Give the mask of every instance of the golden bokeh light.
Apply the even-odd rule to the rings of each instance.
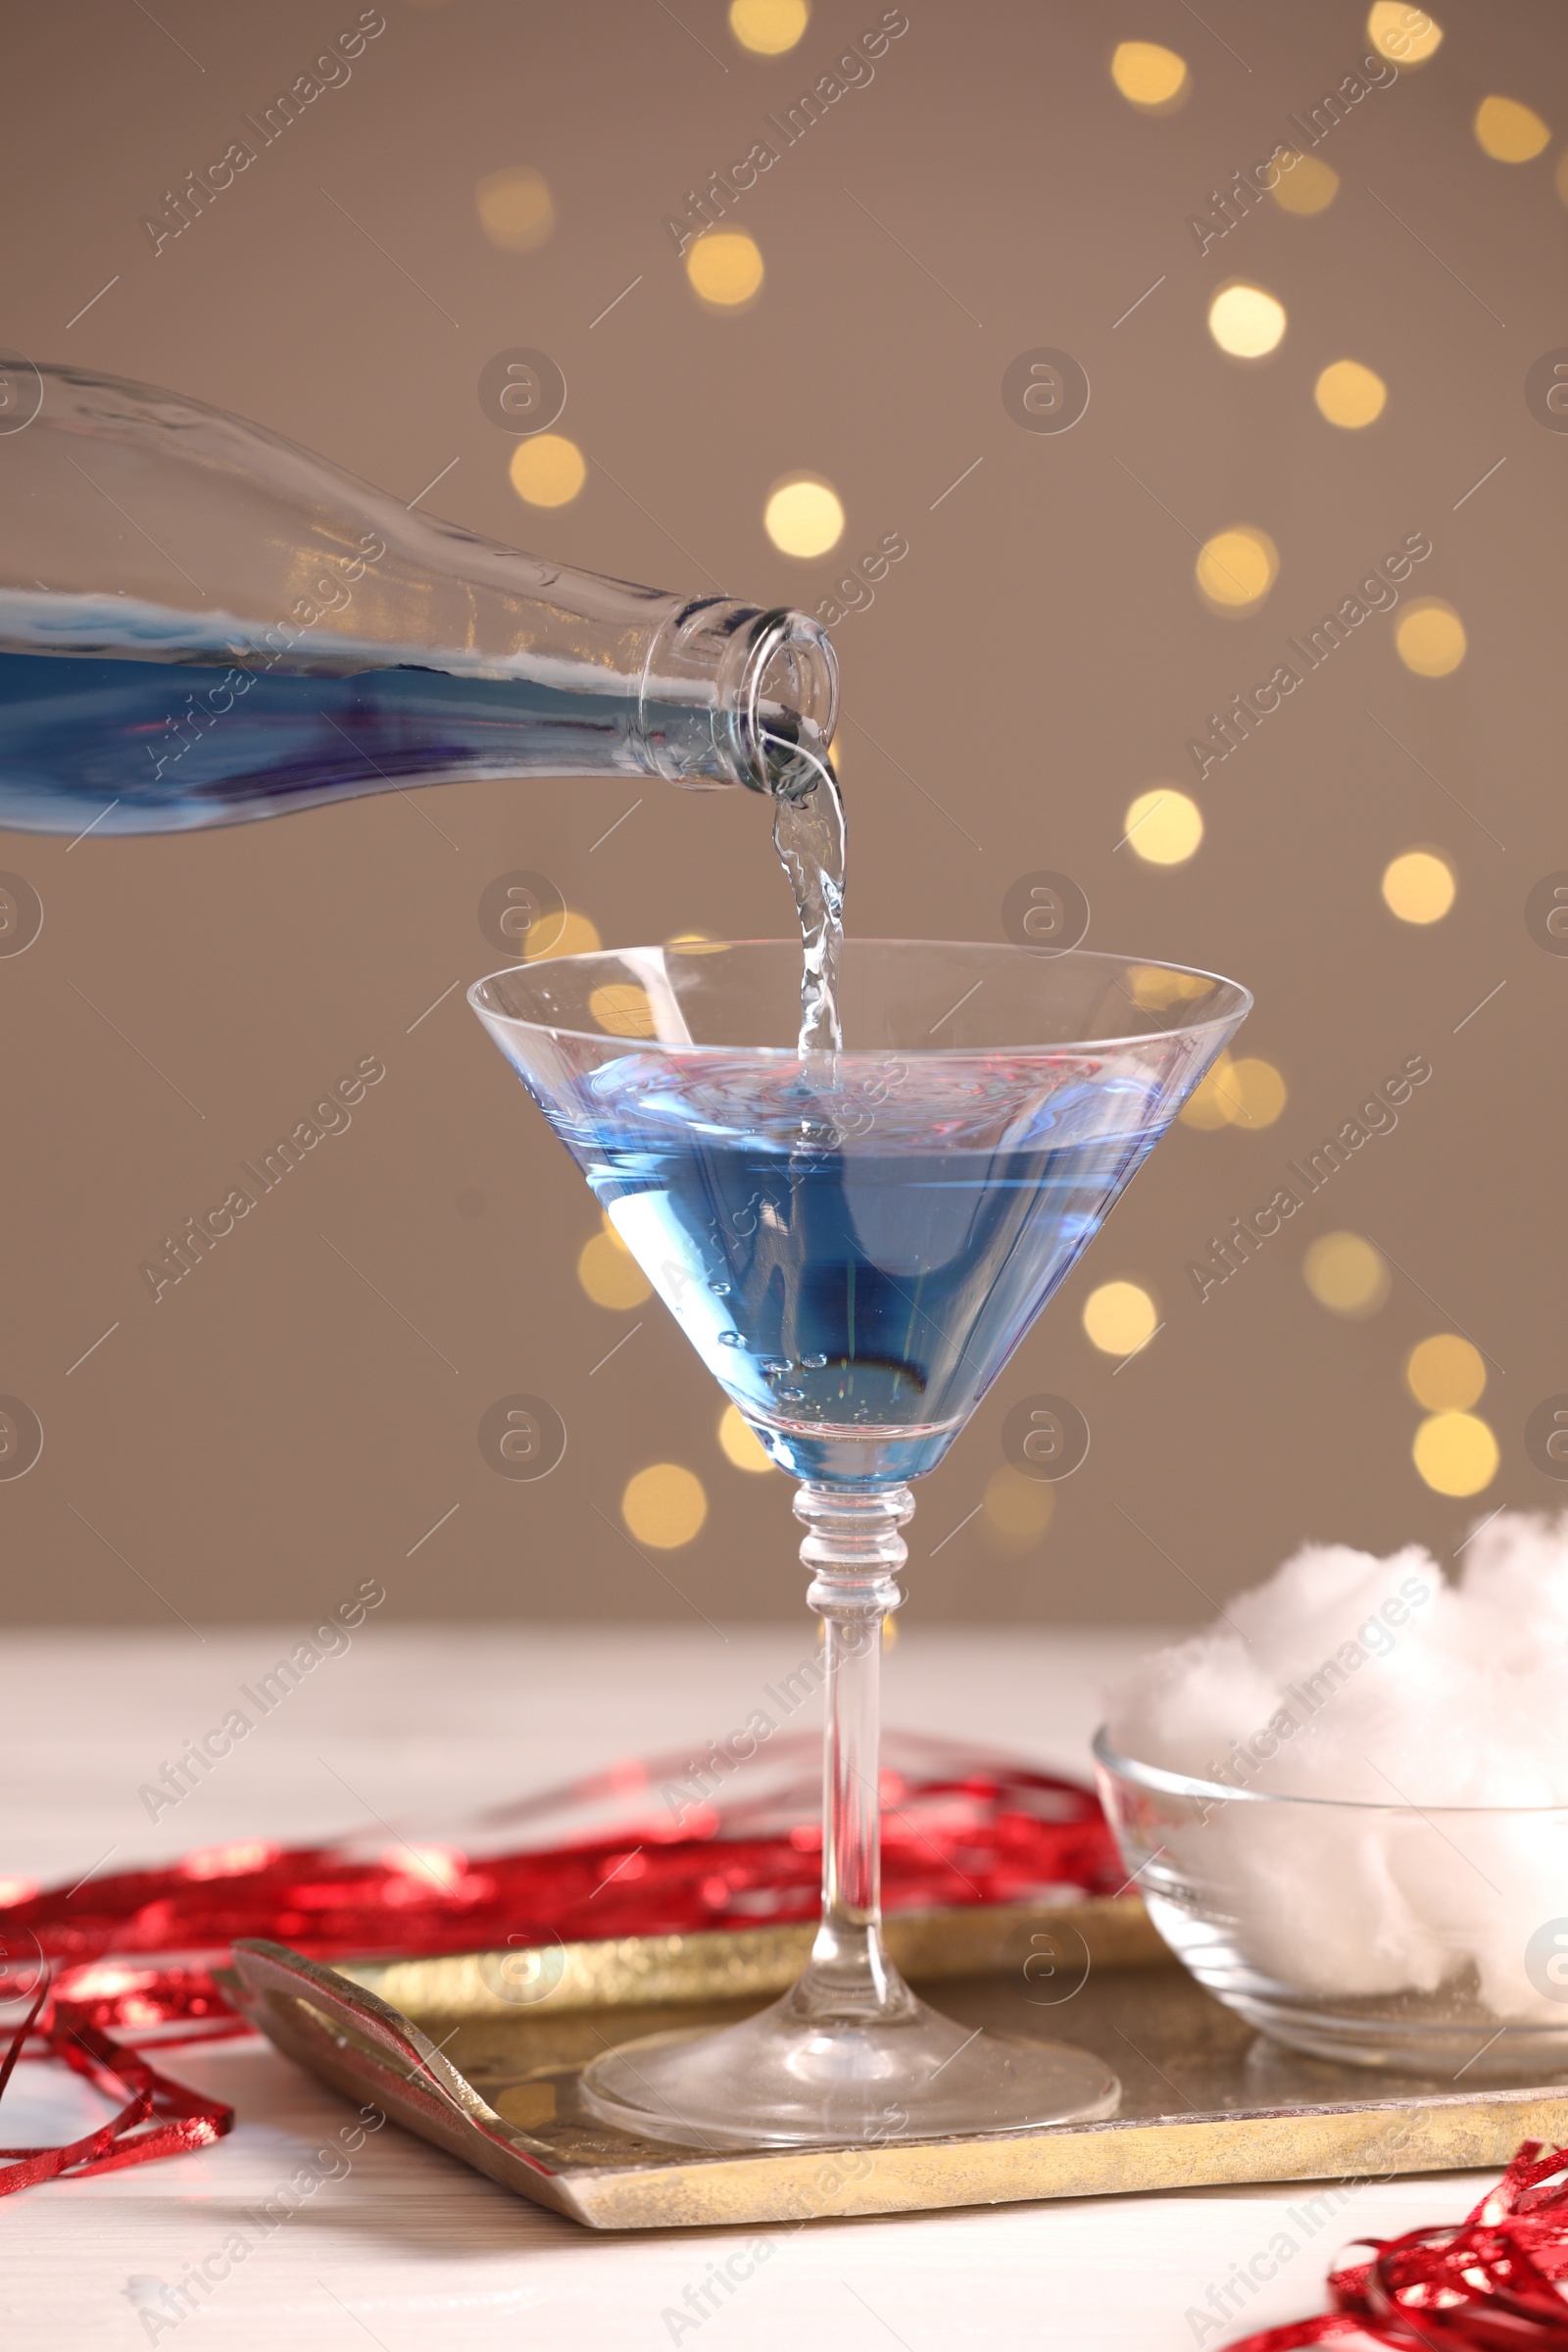
[[[1374,370],[1348,358],[1332,364],[1321,371],[1314,387],[1314,400],[1319,411],[1329,422],[1347,429],[1358,429],[1375,422],[1386,405],[1388,390],[1386,383]]]
[[[1369,13],[1366,28],[1369,40],[1378,52],[1404,67],[1416,66],[1428,60],[1444,39],[1443,29],[1424,10],[1400,0],[1377,0]]]
[[[1008,1464],[995,1470],[985,1487],[983,1501],[984,1528],[995,1548],[1013,1555],[1033,1548],[1050,1525],[1055,1505],[1055,1489],[1051,1483],[1026,1477]]]
[[[1226,1097],[1233,1105],[1230,1111],[1231,1123],[1247,1129],[1261,1129],[1272,1125],[1282,1113],[1288,1101],[1288,1091],[1282,1075],[1275,1065],[1261,1057],[1250,1056],[1238,1059],[1231,1064],[1226,1085]]]
[[[1169,113],[1185,101],[1192,82],[1186,61],[1177,53],[1156,43],[1125,40],[1116,46],[1110,61],[1110,74],[1118,91],[1130,104],[1148,113]]]
[[[720,310],[732,310],[749,305],[762,285],[764,270],[761,253],[753,237],[739,230],[712,231],[697,239],[688,250],[684,263],[690,284],[706,306]]]
[[[1213,1131],[1230,1124],[1240,1101],[1233,1077],[1234,1064],[1227,1050],[1221,1054],[1188,1099],[1179,1115],[1182,1124],[1199,1131]]]
[[[1411,1449],[1417,1471],[1427,1486],[1443,1495],[1467,1498],[1483,1491],[1494,1479],[1500,1461],[1498,1444],[1488,1422],[1465,1411],[1444,1411],[1431,1415],[1419,1425]]]
[[[1316,215],[1332,204],[1340,186],[1340,174],[1317,157],[1292,151],[1279,157],[1280,175],[1270,193],[1278,206],[1289,213],[1301,216]]]
[[[1212,299],[1208,314],[1209,330],[1218,347],[1232,357],[1257,360],[1273,352],[1284,337],[1288,317],[1283,305],[1263,288],[1243,282],[1223,287]]]
[[[628,1482],[621,1499],[621,1513],[628,1530],[637,1541],[658,1549],[674,1549],[692,1541],[704,1525],[708,1512],[708,1498],[702,1482],[688,1467],[663,1461],[641,1470]]]
[[[1388,907],[1400,921],[1417,925],[1431,924],[1445,917],[1454,903],[1457,885],[1452,866],[1434,851],[1412,850],[1394,858],[1385,869],[1380,890]]]
[[[594,989],[589,996],[589,1009],[595,1021],[607,1034],[646,1039],[655,1038],[656,1028],[651,1001],[644,988],[633,983],[612,983]]]
[[[1487,1374],[1484,1358],[1472,1343],[1457,1334],[1440,1333],[1421,1342],[1410,1351],[1405,1368],[1405,1381],[1412,1395],[1429,1412],[1464,1411],[1477,1402],[1486,1388]]]
[[[523,947],[524,960],[529,962],[556,956],[594,953],[602,944],[597,927],[585,915],[568,908],[558,915],[543,917],[529,928]]]
[[[1396,650],[1405,666],[1419,676],[1444,677],[1458,667],[1466,655],[1467,641],[1462,621],[1450,606],[1439,599],[1424,599],[1410,606],[1397,623],[1395,634]]]
[[[794,477],[778,485],[769,496],[764,511],[764,527],[770,540],[781,552],[807,561],[827,553],[837,544],[845,529],[845,513],[839,497],[829,485],[813,477]]]
[[[481,225],[490,242],[504,251],[531,252],[547,240],[554,226],[555,213],[551,192],[540,172],[530,167],[508,167],[486,175],[476,184],[475,195]]]
[[[1125,983],[1137,1004],[1148,1010],[1165,1010],[1177,1004],[1194,1001],[1206,994],[1213,984],[1201,974],[1152,965],[1129,965],[1125,973]]]
[[[617,1233],[607,1224],[606,1229],[589,1239],[579,1253],[576,1272],[580,1286],[594,1304],[616,1311],[626,1311],[648,1300],[653,1287]]]
[[[1129,805],[1124,817],[1124,838],[1137,857],[1147,862],[1165,866],[1184,862],[1195,854],[1203,837],[1203,818],[1197,803],[1184,792],[1172,785],[1158,785],[1140,795]]]
[[[1307,1249],[1302,1266],[1303,1280],[1316,1300],[1335,1314],[1357,1320],[1375,1313],[1387,1299],[1392,1280],[1387,1263],[1377,1250],[1361,1235],[1341,1231],[1320,1237]]]
[[[1226,1051],[1219,1057],[1190,1097],[1179,1115],[1182,1123],[1199,1131],[1212,1131],[1231,1124],[1250,1130],[1267,1128],[1278,1119],[1288,1102],[1288,1090],[1280,1070],[1268,1060],[1253,1055],[1234,1060]]]
[[[1230,612],[1250,609],[1266,596],[1279,572],[1279,553],[1270,536],[1253,525],[1238,525],[1212,535],[1201,547],[1195,567],[1199,589],[1212,610]]]
[[[755,54],[768,57],[784,54],[801,40],[809,20],[808,0],[731,0],[728,16],[731,32],[741,47]]]
[[[577,445],[566,436],[548,432],[520,440],[508,467],[512,484],[517,495],[527,503],[543,508],[557,508],[571,502],[581,490],[586,477],[586,464]]]
[[[1121,1280],[1100,1285],[1085,1302],[1082,1318],[1084,1330],[1094,1346],[1102,1352],[1125,1357],[1142,1348],[1152,1337],[1159,1322],[1157,1308],[1149,1292],[1133,1282]]]
[[[1494,160],[1516,165],[1532,160],[1543,152],[1552,135],[1546,123],[1531,107],[1519,101],[1497,95],[1489,95],[1480,102],[1473,122],[1474,134],[1484,153]]]
[[[728,1402],[721,1414],[717,1428],[719,1446],[731,1464],[744,1472],[759,1474],[773,1470],[774,1465],[758,1436],[735,1405]]]

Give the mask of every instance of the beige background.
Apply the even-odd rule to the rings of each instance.
[[[1521,1446],[1531,1406],[1568,1384],[1561,1316],[1562,1014],[1568,972],[1525,933],[1529,886],[1565,864],[1562,498],[1568,447],[1524,406],[1529,364],[1565,338],[1557,152],[1516,170],[1486,159],[1468,125],[1487,90],[1524,97],[1568,130],[1564,33],[1553,8],[1441,0],[1445,46],[1334,133],[1339,199],[1311,220],[1266,209],[1200,259],[1185,219],[1365,51],[1357,7],[1178,6],[908,3],[908,34],[742,205],[768,277],[747,316],[704,314],[660,224],[693,182],[731,158],[880,11],[822,0],[798,51],[768,63],[736,48],[715,0],[417,8],[386,0],[387,31],[215,208],[155,260],[137,222],[352,20],[287,0],[261,12],[161,5],[29,12],[8,29],[6,337],[25,351],[178,387],[257,417],[410,499],[454,457],[436,510],[547,555],[659,583],[815,604],[842,565],[782,558],[760,528],[766,490],[797,466],[834,480],[850,514],[844,557],[898,529],[911,553],[839,635],[847,691],[854,930],[996,938],[1008,883],[1037,866],[1068,870],[1093,902],[1092,944],[1214,965],[1256,991],[1246,1046],[1283,1070],[1291,1101],[1268,1131],[1174,1132],[920,1500],[910,1592],[927,1618],[1194,1619],[1309,1534],[1452,1549],[1476,1511],[1563,1499]],[[799,1602],[785,1482],[733,1470],[716,1447],[717,1393],[657,1306],[618,1316],[588,1303],[572,1273],[593,1204],[455,992],[497,960],[474,920],[484,886],[509,867],[543,869],[612,944],[675,932],[779,932],[787,906],[758,803],[661,789],[597,851],[634,788],[541,782],[455,789],[172,842],[0,840],[47,907],[36,946],[1,965],[6,1274],[0,1382],[42,1418],[43,1458],[0,1493],[5,1606],[13,1619],[165,1623],[305,1615],[378,1575],[399,1617],[781,1615]],[[1447,681],[1408,675],[1379,617],[1199,792],[1209,832],[1192,863],[1161,872],[1114,850],[1132,794],[1183,772],[1183,740],[1408,531],[1435,542],[1420,584],[1463,613],[1471,652]],[[1406,1055],[1436,1071],[1400,1119],[1229,1289],[1199,1305],[1182,1267]],[[388,1064],[352,1125],[156,1308],[136,1263],[365,1054]],[[1486,1348],[1502,1469],[1475,1505],[1443,1501],[1415,1477],[1403,1354],[1426,1332],[1455,1327]],[[558,358],[590,474],[576,503],[552,514],[520,507],[474,385],[493,353],[522,343]],[[974,1512],[1011,1402],[1063,1390],[1088,1413],[1095,1445],[1036,1549],[1002,1557]],[[611,1524],[628,1475],[662,1458],[695,1468],[711,1501],[705,1531],[653,1569]],[[1305,1242],[1338,1224],[1371,1233],[1404,1268],[1380,1315],[1337,1321],[1300,1281]],[[570,1427],[567,1459],[541,1485],[507,1484],[477,1452],[480,1414],[512,1390],[546,1394]],[[1260,612],[1222,620],[1194,592],[1194,538],[1244,519],[1274,535],[1283,568]],[[1070,349],[1093,380],[1090,413],[1062,437],[1020,431],[999,398],[1005,365],[1037,344]],[[536,165],[556,194],[555,235],[528,257],[495,251],[479,230],[474,180],[507,164]],[[1291,329],[1267,368],[1228,364],[1204,329],[1211,290],[1240,272],[1282,297]],[[1122,1273],[1152,1290],[1166,1328],[1118,1373],[1079,1327],[1088,1288]],[[1191,103],[1165,121],[1135,114],[1106,75],[1123,36],[1163,39],[1192,63]],[[1457,906],[1431,930],[1395,923],[1377,888],[1388,858],[1424,843],[1454,860]],[[1369,432],[1335,432],[1311,404],[1317,369],[1349,354],[1387,377],[1389,409]],[[1371,723],[1374,709],[1446,791]]]

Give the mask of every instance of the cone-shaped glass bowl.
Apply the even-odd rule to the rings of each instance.
[[[909,1480],[935,1466],[1146,1155],[1250,1008],[1247,992],[1215,976],[1081,950],[1054,956],[1009,946],[857,941],[846,943],[840,984],[844,1051],[804,1063],[797,1049],[802,953],[788,942],[632,949],[536,962],[475,983],[469,1002],[581,1168],[612,1224],[710,1370],[779,1465],[798,1478],[809,1604],[825,1619],[827,1686],[822,1924],[807,1974],[773,2008],[725,2031],[656,2037],[594,2061],[581,2091],[592,2114],[644,2135],[695,2146],[795,2145],[1020,2130],[1112,2111],[1118,2085],[1100,2061],[1060,2045],[963,2032],[911,1995],[886,1958],[879,1934],[876,1701],[882,1617],[899,1603]]]

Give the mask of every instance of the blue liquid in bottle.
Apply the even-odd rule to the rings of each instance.
[[[637,731],[673,727],[678,713],[619,694],[586,692],[527,674],[501,676],[432,666],[430,658],[388,659],[389,649],[365,648],[360,660],[317,656],[298,667],[260,641],[197,634],[188,616],[122,600],[92,599],[97,627],[81,622],[88,642],[114,628],[116,655],[0,649],[0,825],[25,830],[115,833],[178,830],[251,819],[392,788],[527,773],[647,774]],[[32,617],[60,634],[63,600],[4,598],[0,625],[16,646]]]
[[[397,787],[482,776],[635,774],[694,785],[806,791],[793,747],[820,749],[833,734],[837,671],[824,631],[807,616],[712,595],[676,595],[527,555],[384,493],[265,428],[179,394],[72,367],[41,367],[0,356],[0,826],[97,834],[182,829],[254,817]]]

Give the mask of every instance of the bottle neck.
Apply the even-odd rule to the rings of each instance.
[[[801,612],[781,608],[765,610],[725,599],[699,599],[685,604],[662,624],[652,642],[641,681],[636,740],[638,753],[652,774],[697,790],[739,784],[767,795],[788,797],[812,783],[836,724],[838,694],[837,657],[821,624]]]

